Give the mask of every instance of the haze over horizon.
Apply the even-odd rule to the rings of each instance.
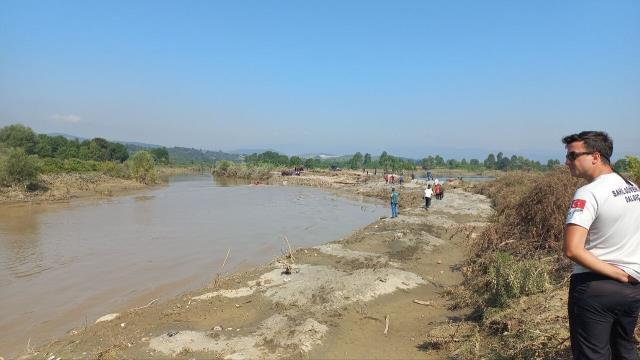
[[[397,3],[370,1],[335,1],[313,2],[279,1],[167,1],[50,2],[28,1],[1,1],[0,6],[0,47],[0,127],[19,122],[41,133],[66,133],[76,136],[228,151],[240,148],[274,149],[287,154],[318,153],[347,154],[359,151],[378,155],[384,150],[394,155],[415,158],[438,154],[447,158],[484,158],[489,153],[518,154],[540,161],[563,158],[562,136],[583,130],[606,130],[615,140],[614,158],[640,154],[640,5],[639,1],[538,1],[529,3],[496,1],[405,1]]]

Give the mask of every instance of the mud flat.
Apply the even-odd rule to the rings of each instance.
[[[22,359],[87,358],[111,359],[168,358],[278,359],[283,358],[445,358],[447,353],[424,349],[428,334],[434,328],[457,321],[464,313],[450,311],[440,293],[444,287],[458,283],[461,279],[459,264],[465,257],[465,239],[481,228],[492,211],[488,198],[449,188],[443,201],[435,201],[428,211],[422,208],[422,187],[410,183],[401,188],[400,216],[395,219],[383,218],[337,241],[311,248],[295,248],[270,263],[243,273],[222,276],[206,288],[186,293],[166,303],[151,302],[135,309],[123,309],[94,324],[71,330],[66,336],[36,349],[28,348]],[[349,194],[386,198],[390,187],[378,178],[363,178],[356,174],[327,175],[312,174],[300,177],[274,178],[271,182],[332,188]]]

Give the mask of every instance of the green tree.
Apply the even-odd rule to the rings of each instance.
[[[37,142],[37,137],[35,133],[32,129],[21,124],[14,124],[3,127],[0,131],[0,143],[5,143],[8,147],[23,148],[27,154],[35,154]]]
[[[556,159],[550,159],[547,161],[547,165],[546,165],[548,169],[552,169],[557,166],[560,165],[560,161]]]
[[[488,169],[495,169],[496,165],[496,159],[494,154],[492,153],[490,153],[487,158],[487,159],[484,160],[484,166]]]
[[[379,159],[380,166],[383,168],[384,172],[387,172],[391,165],[392,161],[392,160],[385,150],[383,151],[380,156]]]
[[[435,160],[433,156],[429,155],[428,157],[424,158],[420,161],[420,164],[423,170],[427,170],[433,168],[435,165]]]
[[[129,158],[129,154],[126,148],[123,144],[110,142],[107,146],[106,153],[107,151],[107,161],[113,161],[124,162]],[[158,159],[157,157],[159,163],[168,164],[169,158],[168,152],[165,148],[161,148],[165,150],[159,154],[161,155]],[[152,153],[155,157],[156,155]]]
[[[289,158],[285,155],[282,155],[276,152],[272,151],[267,151],[260,154],[255,153],[251,155],[245,156],[245,162],[255,164],[266,163],[277,166],[287,166],[289,162]]]
[[[147,151],[137,151],[127,162],[127,164],[132,177],[136,180],[141,183],[147,184],[151,184],[156,182],[156,178],[155,163],[153,156]]]
[[[55,151],[55,145],[52,137],[45,134],[37,134],[37,142],[35,150],[36,154],[41,157],[54,157]]]
[[[370,167],[372,163],[372,158],[370,153],[365,153],[364,157],[363,166],[366,167]]]
[[[628,169],[628,160],[625,158],[623,158],[616,161],[613,167],[616,171],[621,172],[626,172]]]
[[[499,155],[498,158],[500,159],[496,164],[496,169],[505,171],[509,169],[510,167],[511,161],[508,157],[504,157],[500,156],[502,153],[497,154]]]
[[[161,147],[159,148],[155,148],[150,150],[150,152],[153,156],[157,163],[164,164],[169,164],[170,161],[168,149],[165,147]]]
[[[32,182],[37,180],[40,171],[37,157],[28,155],[24,149],[20,147],[21,148],[11,148],[4,154],[0,155],[0,183],[7,185],[15,185],[27,182]]]
[[[289,166],[294,167],[299,167],[304,165],[304,160],[298,156],[291,156],[291,158],[289,160]]]
[[[640,184],[640,160],[637,158],[633,156],[627,156],[626,158],[628,165],[628,170],[630,173],[636,185]]]
[[[360,152],[356,152],[350,160],[349,162],[350,166],[350,168],[354,170],[362,168],[362,165],[364,161],[364,157],[363,156]]]
[[[60,146],[55,153],[55,157],[61,159],[65,159],[80,158],[79,150],[80,152],[80,144],[77,140],[75,141],[68,141]]]
[[[310,158],[306,158],[308,159],[304,160],[304,166],[306,169],[310,169],[317,168],[321,166],[321,163],[319,159]]]

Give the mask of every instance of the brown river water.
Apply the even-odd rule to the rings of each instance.
[[[119,197],[41,204],[0,205],[0,356],[11,358],[25,351],[28,343],[33,347],[58,337],[70,330],[92,323],[102,315],[141,306],[156,298],[162,300],[208,284],[218,271],[229,248],[231,253],[223,272],[236,272],[268,261],[286,251],[282,236],[287,236],[293,247],[312,246],[338,239],[388,213],[382,203],[360,198],[349,198],[311,188],[270,186],[234,185],[217,183],[209,176],[170,177],[168,186]]]

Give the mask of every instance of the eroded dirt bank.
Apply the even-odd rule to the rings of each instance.
[[[251,271],[222,277],[208,288],[190,292],[166,303],[152,303],[137,309],[122,309],[112,319],[71,331],[63,338],[25,354],[24,358],[45,359],[54,358],[229,358],[445,358],[446,354],[431,350],[426,352],[424,346],[433,330],[458,319],[462,314],[447,310],[447,303],[439,294],[442,288],[460,282],[459,263],[465,256],[464,241],[468,235],[478,231],[492,211],[488,199],[456,189],[447,189],[444,200],[435,202],[429,212],[422,208],[422,185],[408,184],[399,188],[401,193],[400,216],[395,219],[383,218],[338,241],[312,248],[295,249],[295,238],[290,238],[295,251]],[[386,198],[390,187],[379,178],[364,178],[356,174],[327,175],[313,174],[304,177],[276,178],[272,182],[325,187],[349,193]]]
[[[172,167],[166,166],[155,169],[159,180],[157,184],[143,184],[131,179],[126,179],[109,176],[98,172],[51,174],[40,175],[38,188],[28,192],[24,185],[15,185],[7,187],[0,186],[0,205],[10,203],[59,201],[81,198],[108,197],[112,196],[123,195],[163,184],[164,180],[168,176],[201,173],[203,169],[196,167],[187,168],[183,167]]]

